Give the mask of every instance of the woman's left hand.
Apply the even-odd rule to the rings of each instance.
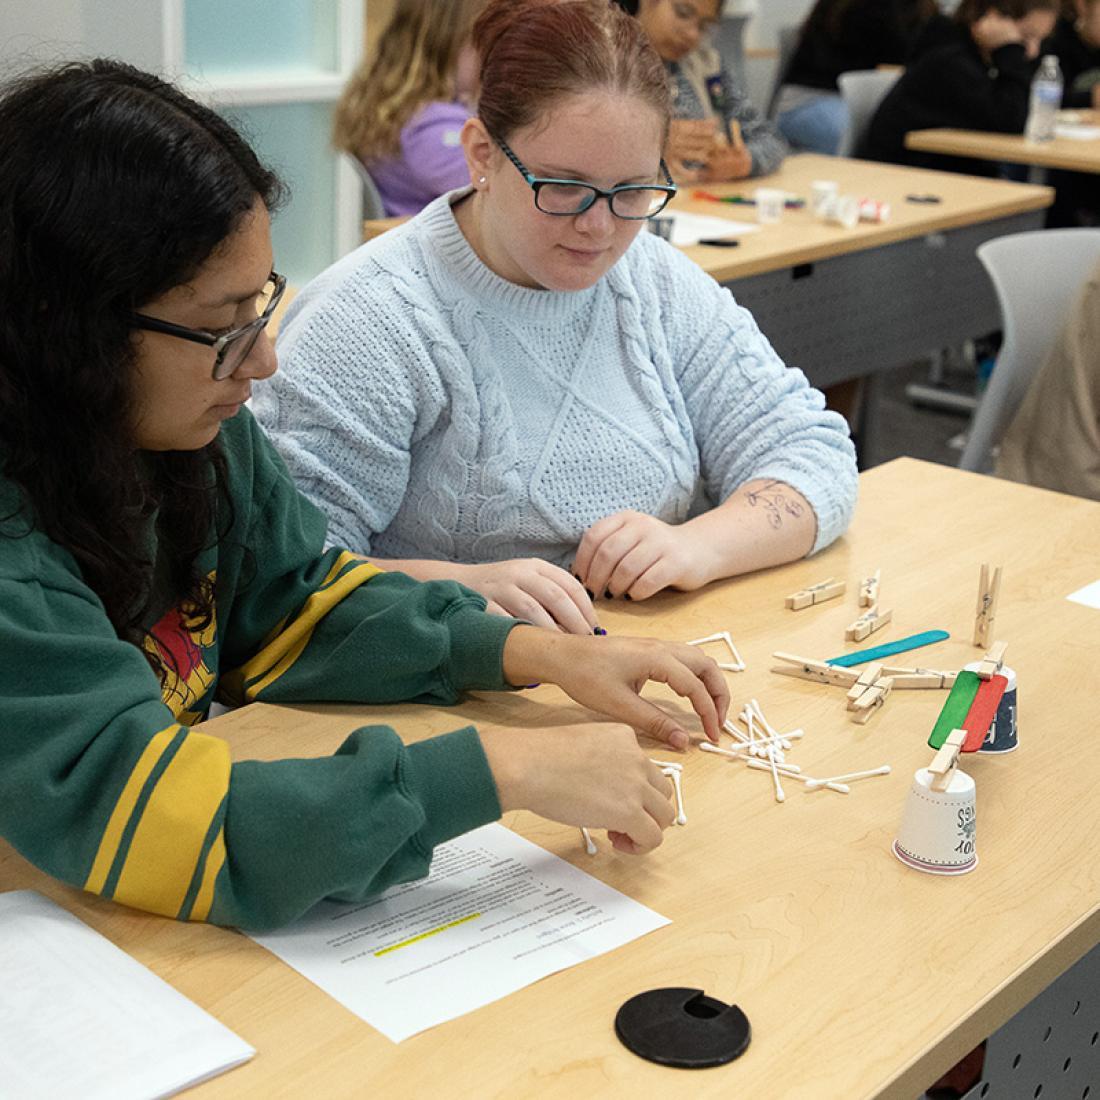
[[[578,548],[573,570],[588,590],[596,595],[627,596],[634,600],[643,600],[668,587],[691,591],[711,581],[708,550],[687,526],[668,524],[652,516],[634,511],[623,511],[601,519],[586,531]]]

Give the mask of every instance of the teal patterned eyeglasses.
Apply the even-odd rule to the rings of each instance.
[[[533,190],[536,209],[546,214],[559,217],[576,216],[588,210],[598,199],[606,199],[613,216],[625,220],[644,220],[659,214],[678,191],[663,160],[660,161],[660,168],[666,181],[664,185],[640,184],[624,184],[605,190],[581,181],[534,177],[504,141],[496,139],[498,145]]]

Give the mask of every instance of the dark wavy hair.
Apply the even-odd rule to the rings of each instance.
[[[214,592],[196,568],[197,555],[225,532],[225,463],[217,441],[195,452],[140,452],[132,435],[134,345],[129,313],[189,280],[250,213],[258,197],[271,209],[283,198],[283,187],[230,124],[171,85],[122,63],[98,60],[27,74],[0,93],[0,333],[0,473],[21,490],[17,511],[5,517],[0,537],[21,537],[34,526],[71,554],[120,637],[141,647],[163,683],[163,661],[142,644],[155,599],[183,603],[201,626],[211,621]],[[168,592],[155,592],[149,527],[154,515]]]

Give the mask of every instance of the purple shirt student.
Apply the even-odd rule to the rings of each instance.
[[[459,136],[463,125],[470,116],[470,110],[463,103],[434,101],[421,108],[402,129],[400,135],[400,154],[370,164],[368,168],[380,194],[388,217],[416,214],[431,201],[443,193],[469,184],[469,175]]]

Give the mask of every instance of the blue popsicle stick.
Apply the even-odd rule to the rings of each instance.
[[[889,643],[852,652],[826,661],[828,665],[840,667],[849,667],[891,656],[895,654],[918,648],[948,639],[949,633],[943,630],[929,630]]]

